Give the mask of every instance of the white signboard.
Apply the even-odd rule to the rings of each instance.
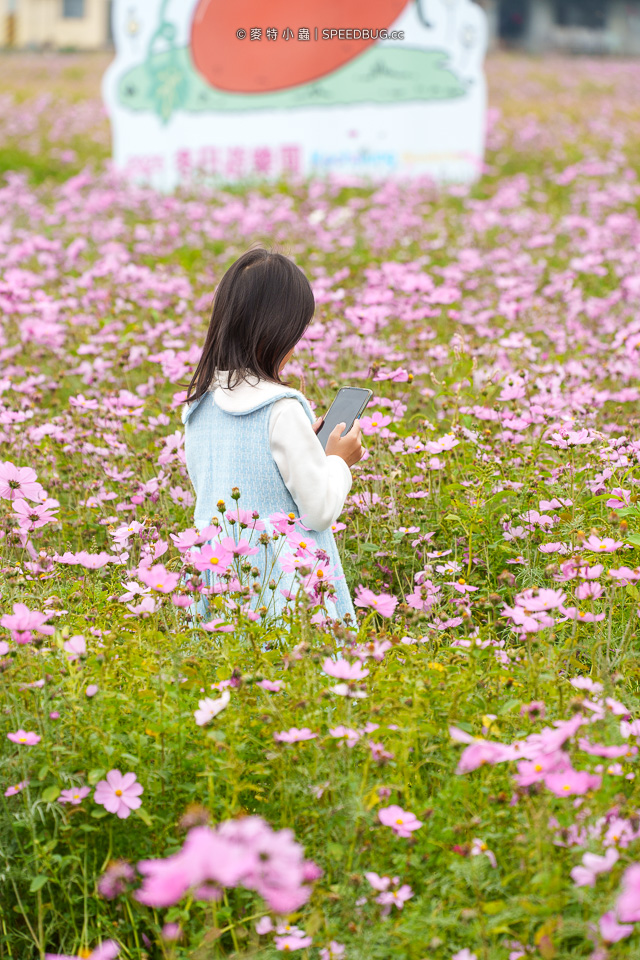
[[[169,189],[199,176],[223,182],[300,175],[354,174],[374,179],[428,175],[440,180],[471,181],[480,175],[484,156],[486,89],[483,66],[487,43],[486,15],[473,0],[304,0],[113,0],[112,11],[116,57],[103,78],[103,93],[112,126],[114,166],[133,180]]]

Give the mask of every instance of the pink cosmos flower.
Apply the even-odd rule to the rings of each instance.
[[[224,618],[220,617],[218,618],[214,618],[201,624],[202,628],[206,631],[211,632],[233,632],[235,628],[234,624],[225,623]]]
[[[79,551],[74,556],[73,560],[68,560],[69,563],[81,565],[86,569],[100,569],[104,567],[109,563],[121,563],[122,559],[118,556],[113,556],[106,552],[102,551],[96,554],[93,554],[86,551]]]
[[[363,668],[361,663],[355,662],[351,663],[343,659],[335,661],[330,658],[326,658],[323,664],[323,672],[332,677],[347,681],[357,681],[362,680],[369,675],[369,670]]]
[[[69,803],[73,805],[79,805],[82,801],[90,792],[90,787],[86,786],[77,788],[73,788],[62,790],[60,795],[58,798],[58,802],[63,803]]]
[[[420,828],[423,824],[412,812],[404,811],[399,805],[390,805],[389,807],[380,809],[378,813],[378,817],[381,823],[391,827],[396,835],[405,838],[410,837],[412,832]]]
[[[21,499],[25,498],[34,501],[40,500],[42,486],[37,480],[36,471],[29,467],[18,467],[9,461],[0,462],[0,498],[11,500]]]
[[[145,788],[137,781],[135,773],[129,772],[123,775],[119,770],[115,769],[108,772],[106,779],[97,783],[94,795],[94,800],[98,805],[103,805],[108,812],[117,814],[120,819],[128,818],[132,809],[138,809],[142,803],[140,796]]]
[[[233,537],[224,537],[220,542],[224,549],[237,556],[248,556],[257,554],[259,552],[259,548],[251,545],[249,541],[243,538],[241,538],[236,542]]]
[[[537,719],[544,719],[546,709],[544,701],[533,701],[528,704],[524,704],[521,706],[520,713],[521,716],[528,716],[530,720]]]
[[[86,960],[113,960],[120,952],[120,948],[116,942],[112,940],[106,940],[97,947],[87,957],[85,954]],[[57,954],[45,953],[45,960],[82,960],[81,956],[73,956]]]
[[[562,434],[558,433],[554,433],[551,439],[544,442],[558,448],[565,449],[573,446],[591,444],[596,438],[588,430],[584,429],[578,431],[564,431]]]
[[[336,941],[331,941],[329,946],[320,950],[320,960],[342,960],[344,957],[346,947],[344,945]]]
[[[180,574],[176,572],[169,572],[163,564],[157,564],[151,567],[139,566],[137,572],[139,579],[148,586],[157,591],[163,593],[171,593],[176,587],[180,579]]]
[[[635,755],[638,748],[634,746],[624,745],[619,746],[613,745],[593,744],[586,738],[578,738],[578,745],[580,749],[589,754],[595,756],[603,757],[609,759],[614,759],[625,756],[628,757]]]
[[[85,694],[87,698],[91,698],[96,695],[99,689],[98,685],[94,684],[91,684],[86,687]]]
[[[452,956],[451,960],[477,960],[477,955],[471,952],[468,948],[464,948]]]
[[[559,609],[561,614],[566,617],[581,622],[595,622],[603,620],[605,617],[605,613],[594,614],[592,612],[580,610],[576,607],[568,607],[561,606]]]
[[[8,733],[7,738],[11,741],[17,744],[30,745],[36,745],[42,738],[34,732],[30,732],[20,729],[14,733]]]
[[[312,945],[312,937],[289,936],[276,936],[274,939],[274,944],[278,950],[290,952],[305,948]]]
[[[290,743],[300,742],[310,740],[317,737],[319,734],[314,733],[308,728],[300,728],[292,727],[287,731],[283,731],[278,733],[274,733],[274,739],[279,742]]]
[[[362,585],[358,585],[355,592],[356,598],[354,602],[355,606],[362,607],[369,607],[375,610],[383,617],[391,617],[398,603],[398,599],[392,595],[384,593],[377,595],[372,591]]]
[[[230,694],[228,690],[224,690],[220,698],[215,699],[207,698],[199,701],[199,709],[194,712],[196,724],[202,726],[208,723],[224,709],[230,701]]]
[[[303,531],[293,529],[286,532],[286,541],[288,546],[293,549],[295,553],[304,557],[312,557],[317,547],[316,540],[310,537],[305,535]]]
[[[4,796],[8,797],[15,795],[21,791],[28,784],[29,780],[25,778],[25,780],[18,783],[14,785],[9,786],[4,792]]]
[[[628,924],[622,925],[617,922],[614,911],[609,911],[600,918],[599,927],[602,938],[605,943],[609,944],[617,942],[624,938],[630,936],[634,929],[633,925]]]
[[[352,748],[360,738],[360,734],[358,731],[348,728],[343,725],[340,725],[329,729],[329,733],[333,738],[340,739],[345,739],[348,747]]]
[[[360,418],[360,425],[362,432],[365,436],[370,436],[380,432],[385,427],[392,422],[392,418],[377,411],[368,416],[364,416]]]
[[[132,883],[136,878],[135,870],[126,860],[117,860],[111,862],[97,883],[98,893],[103,897],[107,899],[114,899],[121,894],[125,892],[128,883]]]
[[[600,874],[609,872],[619,859],[619,852],[615,847],[611,847],[606,850],[604,856],[600,856],[590,853],[584,853],[582,860],[582,866],[577,866],[571,870],[571,876],[576,886],[595,886],[596,877]]]
[[[366,872],[364,875],[370,884],[375,890],[382,891],[386,891],[392,882],[391,878],[387,876],[380,876],[374,872]]]
[[[592,534],[588,539],[585,540],[583,546],[585,549],[600,553],[611,553],[623,546],[623,541],[616,541],[610,537],[600,538]]]
[[[83,635],[75,635],[63,643],[63,647],[67,654],[69,661],[73,662],[86,653],[86,642]]]
[[[562,797],[583,794],[591,790],[599,789],[602,779],[599,774],[590,774],[585,771],[577,771],[570,767],[566,771],[559,773],[549,773],[544,778],[545,786],[558,797]]]
[[[620,732],[622,737],[626,739],[631,736],[640,736],[640,720],[635,720],[631,722],[623,720],[620,723]]]
[[[54,627],[45,623],[54,613],[42,613],[35,611],[30,611],[24,603],[13,603],[13,614],[4,614],[0,619],[0,625],[10,630],[14,641],[20,644],[25,644],[33,641],[33,631],[46,635],[52,635],[55,631]]]
[[[523,788],[542,780],[550,773],[562,773],[571,766],[568,756],[564,751],[559,750],[548,754],[542,754],[532,760],[523,760],[518,763],[518,772],[514,778],[517,784]]]
[[[272,692],[280,692],[284,686],[284,682],[280,680],[272,681],[265,679],[258,682],[258,686],[267,691]]]
[[[181,851],[166,858],[140,862],[137,869],[146,878],[135,899],[150,906],[163,907],[176,903],[191,889],[196,899],[220,899],[223,887],[241,886],[258,891],[274,912],[284,914],[297,910],[309,898],[310,889],[307,885],[322,873],[312,862],[304,860],[302,848],[296,843],[291,830],[273,831],[260,817],[248,816],[236,821],[227,821],[215,828],[197,827],[190,830]]]
[[[236,506],[236,510],[230,510],[225,513],[226,519],[233,525],[238,522],[241,528],[250,528],[257,531],[262,531],[265,529],[264,524],[259,518],[259,514],[255,511],[244,510]]]
[[[183,934],[182,929],[179,924],[174,922],[175,923],[167,923],[163,926],[161,934],[164,941],[173,942],[180,940]]]
[[[30,504],[24,499],[17,499],[12,501],[12,508],[17,519],[20,530],[24,532],[39,528],[58,519],[54,511],[59,507],[59,500],[52,498],[46,498],[41,502]]]
[[[146,596],[138,605],[127,604],[127,608],[132,613],[125,615],[125,617],[132,616],[141,616],[146,617],[157,612],[160,607],[159,602],[157,602],[150,596]]]
[[[403,908],[404,903],[414,895],[411,888],[408,884],[404,884],[395,890],[387,890],[380,893],[375,899],[378,904],[382,905],[388,909],[383,911],[383,914],[388,912],[393,904],[398,910]]]
[[[470,744],[462,753],[455,773],[460,774],[472,771],[486,763],[492,764],[516,758],[513,748],[505,744],[474,737],[456,727],[449,727],[449,733],[453,740]]]
[[[470,856],[476,856],[484,854],[488,859],[493,868],[497,868],[497,861],[494,853],[490,850],[485,842],[478,838],[473,838],[472,845],[470,852]]]
[[[634,863],[627,868],[622,878],[622,890],[616,902],[615,911],[618,920],[624,923],[634,923],[640,921],[640,864]]]
[[[263,936],[273,931],[273,924],[271,918],[268,916],[262,916],[255,925],[256,932],[259,936]]]
[[[210,543],[205,543],[202,547],[199,553],[192,551],[190,557],[196,570],[200,571],[209,570],[217,574],[224,574],[229,566],[233,559],[233,554],[220,544],[211,545]]]
[[[445,581],[444,583],[448,585],[452,585],[457,592],[464,594],[476,591],[480,588],[467,584],[464,580],[464,578],[460,578],[459,580],[455,581]]]
[[[604,687],[600,682],[594,681],[589,677],[575,677],[569,679],[570,684],[577,689],[582,689],[590,691],[592,693],[599,693],[603,691]]]

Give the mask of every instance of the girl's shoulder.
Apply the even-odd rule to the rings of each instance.
[[[181,414],[181,420],[183,424],[186,424],[189,418],[195,409],[200,406],[201,403],[207,395],[205,391],[199,398],[190,400],[189,402],[183,402]]]

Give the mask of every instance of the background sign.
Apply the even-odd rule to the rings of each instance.
[[[114,164],[131,179],[170,189],[197,176],[227,181],[298,175],[352,174],[374,178],[428,175],[438,179],[470,181],[481,173],[484,151],[486,92],[483,64],[488,39],[485,12],[471,0],[272,0],[267,4],[249,0],[114,0],[112,17],[116,57],[103,77],[103,94],[112,125]]]

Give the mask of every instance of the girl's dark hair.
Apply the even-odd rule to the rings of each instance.
[[[315,308],[315,299],[308,279],[299,267],[283,254],[268,251],[261,247],[252,247],[234,262],[222,278],[215,292],[210,322],[201,356],[187,391],[186,402],[198,399],[208,389],[216,370],[229,370],[226,385],[229,389],[246,380],[250,374],[286,386],[290,385],[279,376],[280,363],[300,339],[312,319]]]

